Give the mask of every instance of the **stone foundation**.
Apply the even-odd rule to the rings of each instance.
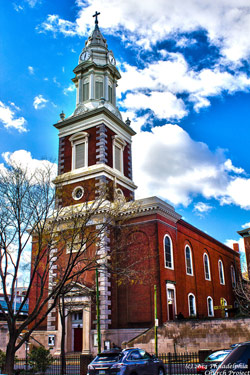
[[[162,326],[158,328],[158,352],[163,353],[174,352],[175,350],[179,353],[186,352],[197,352],[200,350],[204,350],[209,349],[213,350],[229,348],[231,344],[247,341],[250,341],[250,318],[244,319],[219,319],[199,321],[197,320],[167,322]],[[135,338],[129,341],[125,346],[134,347],[139,347],[148,351],[149,352],[154,353],[154,329],[152,328]]]

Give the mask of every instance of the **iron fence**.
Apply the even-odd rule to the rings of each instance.
[[[190,375],[197,374],[197,366],[202,360],[201,353],[168,353],[166,354],[159,354],[158,358],[164,362],[166,373],[168,375]],[[66,375],[85,375],[85,371],[83,374],[80,374],[80,355],[76,356],[66,356]],[[15,366],[15,375],[33,375],[32,370],[27,363],[25,359],[17,359]],[[54,357],[52,365],[46,370],[46,375],[61,375],[60,366],[60,357]]]
[[[160,359],[164,362],[166,371],[166,374],[171,375],[180,375],[187,374],[185,375],[193,374],[197,374],[197,366],[200,361],[200,358],[199,353],[168,353],[166,354],[161,354],[157,357]]]
[[[70,356],[66,357],[66,374],[69,375],[80,375],[80,355],[76,356]],[[32,370],[25,359],[17,359],[15,365],[15,374],[18,375],[31,375],[33,374]],[[45,375],[60,375],[61,373],[61,361],[60,357],[53,357],[53,362],[47,370]]]

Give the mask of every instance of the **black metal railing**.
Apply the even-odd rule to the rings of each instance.
[[[66,359],[66,374],[69,375],[80,375],[80,355],[76,356],[67,356]],[[15,365],[15,371],[16,375],[30,375],[32,374],[32,370],[28,364],[25,359],[17,359]],[[53,362],[49,367],[46,372],[46,375],[61,375],[61,361],[60,357],[53,357]]]
[[[198,353],[168,353],[166,354],[159,354],[158,358],[160,359],[164,362],[165,366],[166,372],[168,375],[191,374],[196,374],[197,372],[196,368],[199,363],[200,359]]]

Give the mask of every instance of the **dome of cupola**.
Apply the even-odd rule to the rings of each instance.
[[[102,47],[107,50],[108,50],[108,46],[106,40],[103,36],[99,28],[98,23],[95,23],[95,27],[92,33],[88,38],[88,39],[85,43],[85,48],[89,48],[99,46],[97,47]]]

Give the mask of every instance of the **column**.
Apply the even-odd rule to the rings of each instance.
[[[83,314],[82,333],[83,334],[82,341],[82,353],[85,354],[89,354],[91,353],[90,348],[90,332],[91,314],[91,309],[90,305],[85,305],[83,309]]]

